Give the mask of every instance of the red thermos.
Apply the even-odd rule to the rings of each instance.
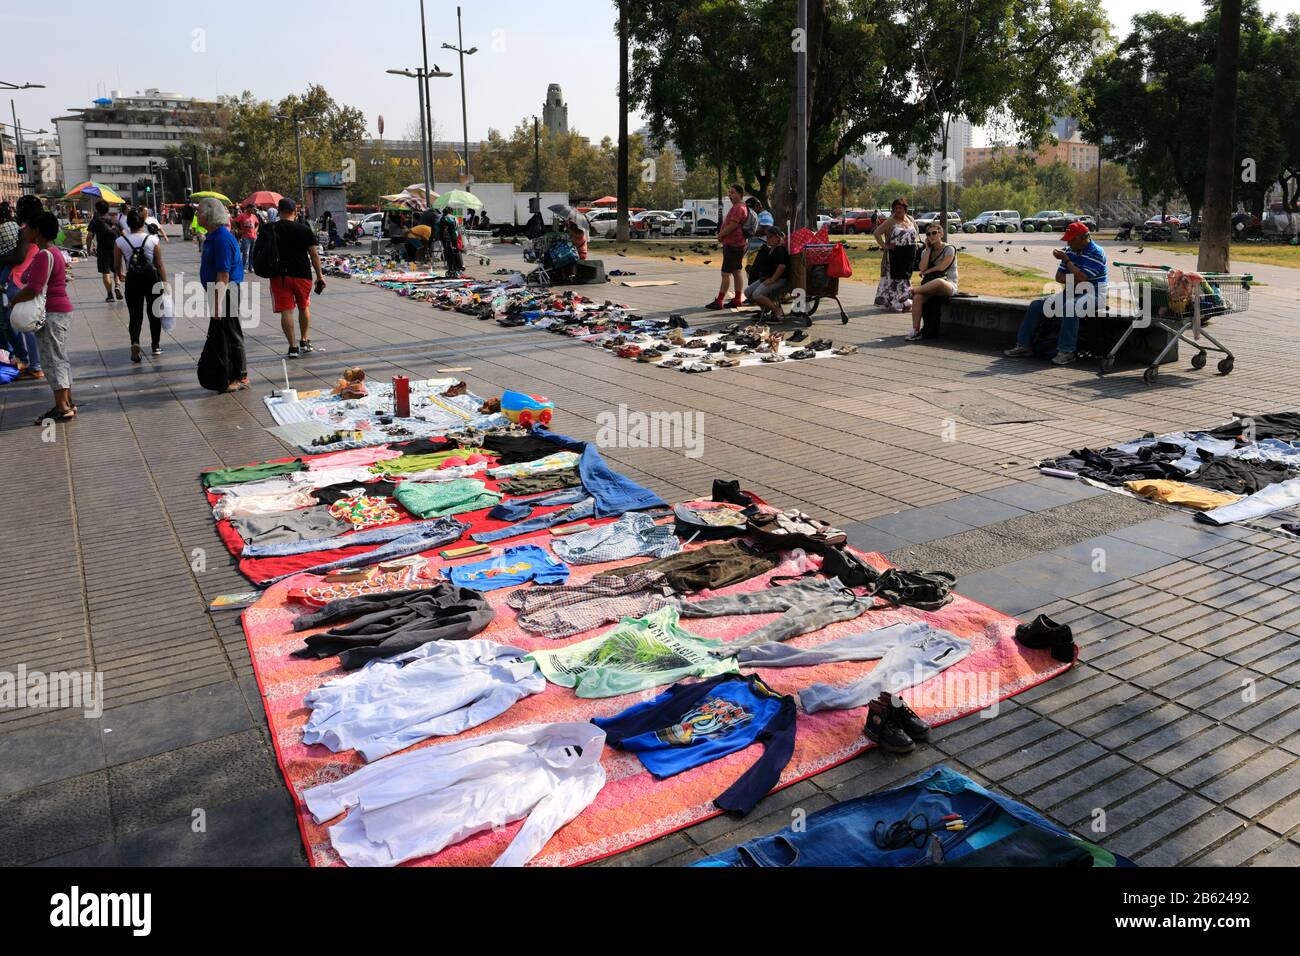
[[[409,379],[404,376],[395,376],[393,380],[394,398],[394,417],[410,417],[410,386]]]

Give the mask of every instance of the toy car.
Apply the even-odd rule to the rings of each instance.
[[[553,402],[543,396],[533,395],[512,391],[504,391],[501,398],[501,412],[513,423],[526,427],[536,424],[549,425],[552,419],[554,407]]]

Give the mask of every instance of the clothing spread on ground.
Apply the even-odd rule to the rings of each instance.
[[[511,592],[506,604],[517,611],[516,623],[527,632],[554,639],[569,637],[626,618],[642,618],[670,603],[671,591],[663,574],[653,571],[639,571],[626,576],[598,575],[582,583],[562,586],[538,586]]]
[[[358,668],[369,661],[407,652],[431,641],[465,639],[477,634],[493,619],[495,613],[479,592],[444,582],[431,587],[345,598],[329,603],[318,611],[300,617],[294,623],[294,630],[303,631],[345,620],[349,622],[307,637],[295,656],[322,658],[338,655],[340,667],[346,670]]]
[[[494,866],[522,866],[540,851],[547,841],[593,801],[607,779],[600,761],[606,733],[589,723],[563,723],[525,727],[410,751],[369,764],[338,781],[310,788],[302,795],[316,822],[325,822],[347,811],[347,816],[328,830],[333,847],[350,866],[389,866],[434,853],[475,833],[522,819],[526,821]]]
[[[517,586],[532,581],[542,584],[563,584],[569,576],[569,569],[539,546],[524,545],[505,549],[500,555],[484,560],[445,568],[444,573],[451,582],[459,587],[481,591],[488,591]]]
[[[740,541],[724,541],[710,544],[694,550],[684,551],[672,556],[626,567],[610,570],[612,575],[623,576],[639,571],[658,571],[664,575],[669,586],[678,593],[690,593],[705,589],[716,589],[747,580],[773,569],[778,563],[777,556],[748,549]]]
[[[433,736],[452,736],[502,714],[518,700],[545,689],[545,680],[521,649],[476,639],[452,642],[432,641],[398,656],[372,661],[354,673],[330,681],[309,693],[303,702],[313,710],[304,732],[304,743],[324,745],[335,752],[354,748],[368,761],[377,760]]]
[[[633,752],[656,778],[663,779],[742,750],[757,741],[763,743],[763,753],[739,780],[713,801],[721,809],[746,814],[775,785],[794,750],[796,709],[794,698],[776,693],[756,675],[722,674],[696,683],[674,685],[652,700],[634,706],[613,717],[592,719],[605,732],[610,745]]]
[[[475,479],[460,479],[452,481],[428,483],[408,481],[398,484],[393,495],[408,512],[424,518],[453,515],[491,507],[501,500],[502,496],[499,492],[488,490],[482,481]]]
[[[1099,450],[1084,449],[1040,462],[1040,469],[1049,474],[1064,472],[1171,505],[1196,509],[1196,520],[1212,524],[1257,520],[1300,506],[1300,498],[1290,490],[1300,473],[1300,412],[1279,412],[1238,419],[1215,427],[1146,436]]]
[[[534,651],[531,656],[547,679],[560,686],[573,688],[578,697],[593,698],[617,696],[671,683],[690,676],[703,677],[737,669],[734,660],[721,660],[712,654],[724,647],[722,642],[700,638],[685,631],[678,625],[678,614],[673,607],[667,606],[641,618],[628,618],[609,631],[592,639],[555,650]]]

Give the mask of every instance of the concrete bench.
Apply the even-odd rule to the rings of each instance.
[[[971,341],[1001,349],[1014,345],[1016,335],[1030,300],[986,296],[959,297],[942,300],[941,319],[941,338]],[[1082,318],[1080,329],[1080,348],[1093,352],[1109,350],[1128,326],[1129,318],[1116,315]],[[1117,356],[1120,361],[1149,366],[1172,337],[1161,328],[1135,329]],[[1176,344],[1164,359],[1164,364],[1178,361],[1178,349]]]

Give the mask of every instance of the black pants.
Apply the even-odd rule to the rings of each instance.
[[[453,272],[462,272],[464,267],[460,251],[457,247],[456,243],[443,240],[442,244],[447,270]]]
[[[246,356],[243,331],[240,319],[240,286],[232,284],[227,287],[221,313],[221,328],[226,345],[228,363],[231,374],[231,381],[241,380],[247,376]]]
[[[152,349],[157,349],[160,343],[161,329],[161,319],[156,313],[156,302],[160,296],[154,291],[157,284],[157,277],[142,277],[127,273],[124,298],[128,310],[130,340],[132,345],[138,345],[146,313],[148,317]]]

